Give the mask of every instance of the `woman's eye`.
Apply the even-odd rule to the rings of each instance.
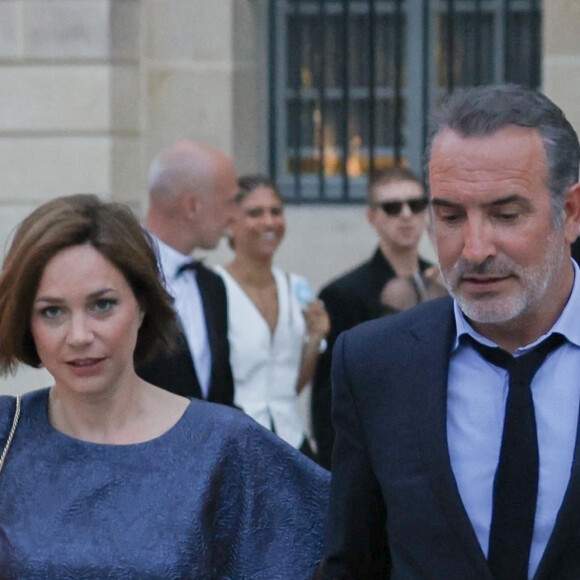
[[[48,319],[54,319],[58,317],[62,312],[62,308],[58,306],[49,306],[42,308],[40,311],[41,316]]]
[[[93,306],[93,310],[99,313],[106,313],[110,311],[117,303],[117,301],[113,299],[100,299],[95,302]]]

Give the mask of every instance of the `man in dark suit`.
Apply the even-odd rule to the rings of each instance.
[[[154,159],[149,172],[149,206],[145,224],[157,244],[160,263],[168,289],[175,299],[174,307],[179,315],[181,327],[176,338],[177,346],[175,351],[138,366],[137,371],[143,379],[178,394],[233,406],[233,381],[229,358],[229,345],[227,337],[227,308],[225,288],[220,277],[191,256],[196,248],[211,249],[217,245],[230,219],[237,190],[236,172],[231,159],[221,152],[183,139],[162,152]]]
[[[576,134],[560,110],[542,94],[512,85],[476,88],[454,94],[435,116],[429,149],[429,180],[433,234],[442,274],[451,295],[392,316],[361,325],[339,336],[333,355],[333,418],[336,431],[331,496],[323,570],[324,579],[467,580],[580,579],[580,437],[578,426],[580,395],[580,270],[570,257],[570,245],[577,235],[580,221],[579,146]]]
[[[571,246],[571,253],[572,257],[576,262],[580,264],[580,236],[574,240],[574,241]]]
[[[387,284],[396,276],[409,277],[425,271],[431,265],[419,256],[418,245],[427,225],[427,199],[422,183],[408,168],[394,167],[376,173],[368,182],[366,218],[378,234],[380,244],[371,258],[327,285],[320,291],[319,297],[324,303],[331,321],[331,330],[327,338],[328,348],[319,358],[313,382],[311,409],[313,432],[317,445],[319,461],[326,468],[331,468],[331,454],[334,436],[331,418],[331,396],[330,373],[332,347],[339,334],[362,322],[377,318],[391,312],[381,295]]]

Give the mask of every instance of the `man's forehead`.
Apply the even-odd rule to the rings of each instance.
[[[508,125],[488,134],[480,135],[464,135],[451,128],[445,128],[433,139],[430,162],[440,151],[453,150],[457,151],[464,155],[497,155],[504,150],[509,151],[517,144],[516,153],[524,153],[531,148],[545,152],[541,136],[538,130],[534,128],[522,127],[515,125]]]
[[[451,169],[475,180],[483,172],[483,177],[494,172],[503,173],[508,176],[511,171],[516,172],[537,169],[538,164],[542,165],[541,169],[547,172],[547,159],[542,140],[538,132],[534,129],[509,126],[489,135],[481,136],[463,136],[449,129],[444,131],[434,142],[429,167],[429,180],[432,187],[434,181],[443,176]]]
[[[392,181],[385,184],[377,184],[373,189],[374,196],[375,200],[391,198],[404,199],[408,197],[416,197],[419,195],[423,195],[423,187],[418,183],[411,180],[399,180],[395,181]]]

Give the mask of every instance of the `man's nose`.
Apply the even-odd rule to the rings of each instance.
[[[238,204],[232,201],[232,202],[226,205],[222,214],[224,220],[228,225],[235,219],[236,215],[240,210]]]
[[[473,220],[467,219],[464,226],[463,237],[463,257],[469,262],[473,264],[480,264],[497,253],[493,239],[493,232],[491,226],[483,220]]]
[[[413,216],[410,206],[408,202],[403,202],[402,205],[401,212],[401,216],[407,218],[409,218]]]

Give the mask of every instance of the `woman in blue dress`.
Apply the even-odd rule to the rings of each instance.
[[[323,522],[328,492],[328,473],[237,410],[201,401],[182,398],[143,381],[135,374],[134,365],[152,355],[157,348],[170,346],[171,326],[176,323],[170,299],[160,282],[155,254],[144,231],[126,206],[100,201],[95,195],[75,195],[47,202],[22,222],[6,257],[0,279],[0,371],[8,372],[21,362],[37,367],[43,365],[54,377],[54,386],[23,395],[19,419],[0,474],[0,578],[173,579],[311,579],[321,555]],[[16,406],[14,397],[0,397],[0,452],[6,448]]]

